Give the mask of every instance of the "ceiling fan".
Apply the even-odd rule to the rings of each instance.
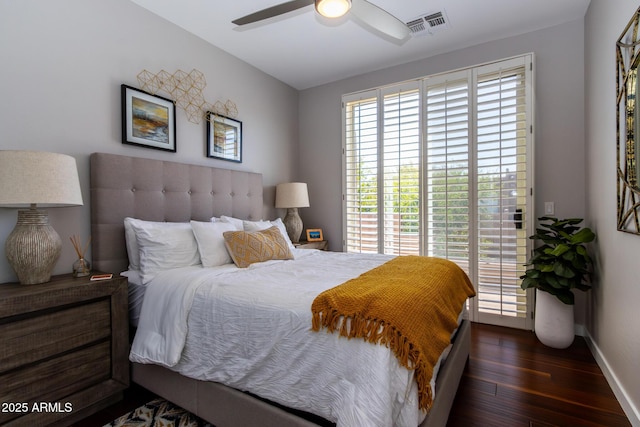
[[[386,11],[366,0],[294,0],[276,5],[245,16],[232,21],[236,25],[240,26],[260,21],[287,13],[314,4],[316,10],[319,14],[328,18],[337,18],[342,16],[349,12],[353,14],[366,24],[379,31],[395,39],[402,40],[409,36],[410,30],[405,23]]]

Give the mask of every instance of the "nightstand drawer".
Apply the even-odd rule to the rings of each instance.
[[[23,319],[8,323],[0,324],[0,374],[13,368],[50,357],[88,344],[110,336],[111,332],[110,304],[108,299],[103,299],[89,304],[68,308],[64,308],[44,315],[36,313]]]
[[[0,285],[0,402],[13,402],[15,411],[0,414],[0,425],[40,427],[54,424],[59,427],[68,426],[122,398],[122,391],[129,386],[127,278],[116,275],[110,279],[97,282],[87,277],[75,278],[69,274],[52,277],[50,282],[28,286],[10,283]],[[54,405],[43,411],[37,408],[41,405]]]
[[[47,402],[60,402],[64,405],[66,397],[108,379],[111,372],[111,342],[107,341],[88,347],[36,364],[29,365],[0,375],[0,383],[2,387],[0,394],[0,402],[28,403],[29,413],[34,403]],[[0,424],[26,414],[18,413],[0,413]]]

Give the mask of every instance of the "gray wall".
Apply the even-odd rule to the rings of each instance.
[[[616,230],[616,119],[615,109],[616,73],[615,43],[638,7],[638,2],[631,0],[592,0],[585,21],[585,62],[587,168],[587,193],[589,217],[598,235],[597,271],[599,276],[591,295],[588,320],[588,329],[594,345],[594,353],[599,357],[601,366],[608,366],[611,371],[611,384],[619,384],[618,395],[622,403],[629,402],[625,409],[632,420],[632,425],[640,425],[640,331],[638,327],[640,295],[640,275],[637,270],[640,251],[640,236],[627,234]]]
[[[272,208],[276,184],[293,179],[297,166],[297,109],[298,95],[297,91],[127,0],[0,0],[0,149],[25,149],[58,152],[75,156],[78,165],[84,201],[83,207],[49,209],[50,221],[63,240],[63,251],[54,273],[70,272],[75,256],[68,237],[79,233],[83,240],[90,234],[89,197],[89,153],[104,152],[245,170],[263,173],[265,186],[265,217],[272,218],[278,213]],[[163,69],[171,73],[179,69],[189,71],[195,68],[203,72],[208,83],[203,94],[208,102],[231,100],[237,104],[244,131],[243,163],[239,164],[206,158],[204,122],[197,124],[189,122],[184,111],[177,109],[177,154],[121,144],[120,87],[123,83],[139,88],[136,76],[143,68],[155,73]],[[0,242],[4,242],[16,223],[17,210],[2,208],[0,212]],[[15,276],[7,262],[3,243],[0,248],[0,282],[15,280]]]
[[[302,91],[300,95],[300,180],[308,182],[311,207],[300,211],[306,226],[323,228],[333,250],[342,250],[341,169],[341,95],[378,86],[487,62],[531,52],[535,55],[536,76],[535,87],[536,108],[535,113],[535,190],[536,217],[543,216],[544,201],[554,201],[557,217],[586,217],[585,187],[584,104],[584,27],[582,19],[558,26],[469,48]],[[577,294],[576,324],[583,325],[586,295]]]

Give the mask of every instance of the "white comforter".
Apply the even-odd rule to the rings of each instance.
[[[417,426],[426,415],[418,409],[417,386],[410,371],[400,366],[396,358],[388,348],[324,332],[311,332],[311,303],[318,294],[383,263],[392,257],[324,252],[312,250],[296,250],[296,261],[272,261],[253,265],[247,269],[239,269],[232,265],[214,268],[188,267],[161,273],[149,283],[130,357],[132,362],[160,364],[191,378],[223,383],[290,407],[312,412],[342,426]]]

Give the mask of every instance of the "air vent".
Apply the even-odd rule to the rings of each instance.
[[[426,21],[430,28],[438,27],[439,26],[446,25],[446,21],[444,17],[442,12],[438,12],[424,17],[425,22]]]
[[[422,14],[421,16],[407,22],[406,24],[409,28],[413,36],[418,36],[432,34],[437,31],[449,28],[448,21],[445,10]]]
[[[423,18],[419,18],[406,23],[412,33],[418,33],[426,30],[425,24],[425,20]]]

